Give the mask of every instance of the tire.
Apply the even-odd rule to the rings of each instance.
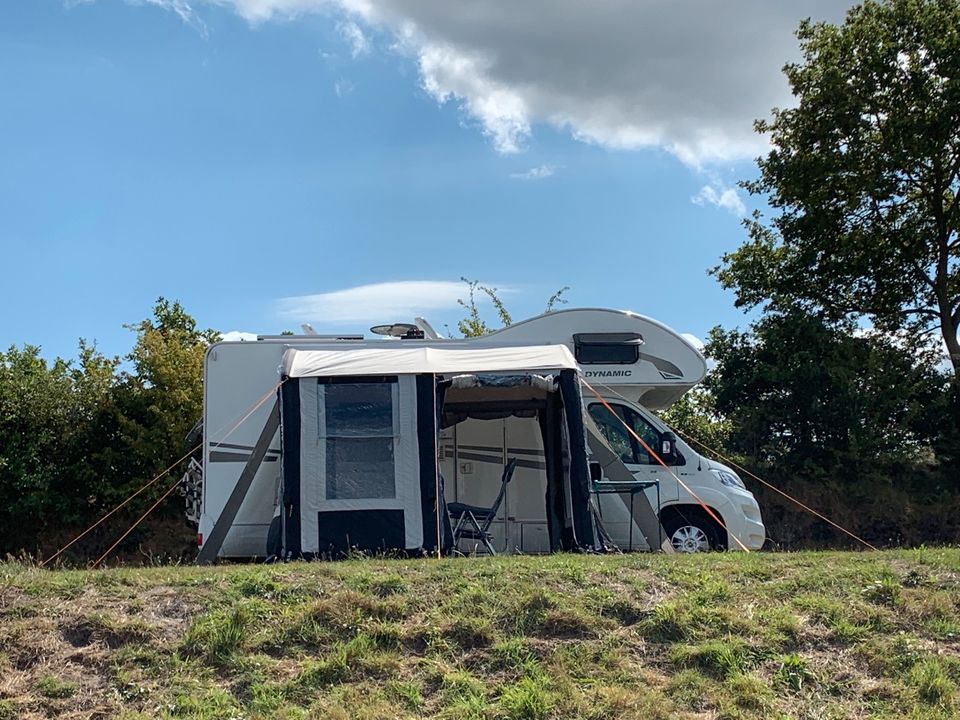
[[[726,549],[726,544],[723,540],[723,531],[709,515],[701,509],[681,507],[662,513],[661,520],[667,538],[673,546],[676,552],[685,553],[693,553],[706,552]]]

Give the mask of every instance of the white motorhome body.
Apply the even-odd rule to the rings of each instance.
[[[628,312],[599,309],[570,309],[533,318],[476,339],[363,339],[359,337],[271,336],[252,342],[219,342],[208,350],[205,366],[203,481],[199,534],[202,539],[212,529],[258,439],[280,378],[278,369],[286,349],[383,347],[384,343],[402,343],[404,347],[565,344],[574,354],[587,381],[621,418],[611,418],[608,410],[585,387],[584,402],[610,444],[637,479],[659,481],[662,523],[677,549],[704,549],[704,545],[738,548],[740,544],[717,528],[685,486],[719,514],[731,535],[751,549],[761,546],[765,534],[756,502],[731,470],[700,456],[682,441],[676,441],[678,464],[670,473],[654,462],[623,429],[622,419],[657,447],[667,428],[649,411],[668,407],[703,378],[707,369],[702,355],[686,339],[656,321]],[[520,459],[515,482],[511,483],[493,530],[498,550],[543,551],[545,534],[542,516],[525,512],[542,496],[543,449],[529,424],[516,417],[498,421],[469,420],[443,431],[441,462],[448,500],[478,504],[489,502],[489,487],[509,456]],[[219,554],[230,558],[263,555],[269,526],[278,505],[280,437],[273,440]],[[620,547],[647,547],[622,494],[597,496],[605,527]],[[654,507],[658,499],[652,487],[646,495]]]

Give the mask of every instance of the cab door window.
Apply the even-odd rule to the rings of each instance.
[[[640,462],[637,458],[635,451],[635,443],[619,418],[615,415],[605,406],[599,403],[589,405],[590,415],[596,423],[600,431],[611,448],[619,457],[622,462],[629,464],[636,464]]]
[[[615,416],[604,404],[596,403],[589,406],[589,411],[608,443],[624,463],[640,465],[659,465],[658,460],[649,453],[646,448],[631,435],[624,426],[624,422],[640,437],[647,446],[657,452],[660,444],[660,432],[641,415],[630,408],[617,404],[610,404],[616,414]],[[681,465],[685,462],[678,453],[677,464]]]
[[[621,412],[628,425],[643,439],[644,443],[655,452],[660,452],[661,433],[639,413],[627,407],[619,406],[617,412]],[[634,442],[639,464],[660,465],[659,461],[648,452],[642,444],[632,438]],[[677,451],[676,458],[676,465],[686,464],[683,458]]]
[[[617,406],[617,411],[636,434],[642,439],[646,446],[656,451],[660,441],[660,434],[640,415],[631,409],[623,406]],[[631,436],[637,464],[645,464],[652,465],[659,464],[655,458],[651,456],[644,445]]]

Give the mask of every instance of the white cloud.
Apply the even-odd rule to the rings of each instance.
[[[351,50],[351,56],[355,59],[365,55],[369,54],[371,47],[369,40],[357,23],[351,20],[338,23],[338,30],[341,36],[348,44]]]
[[[469,115],[479,120],[485,133],[499,152],[509,154],[520,152],[526,139],[530,134],[530,114],[523,97],[508,86],[491,79],[485,71],[489,61],[481,55],[467,55],[450,46],[426,44],[417,50],[423,87],[436,100],[442,104],[452,100],[460,101],[463,108]]]
[[[338,98],[342,98],[355,90],[355,84],[345,78],[341,78],[334,82],[334,92]]]
[[[364,285],[325,293],[285,298],[279,301],[278,310],[282,317],[303,322],[327,323],[407,321],[431,311],[457,309],[459,299],[468,297],[468,289],[465,283],[449,281],[395,281]],[[476,299],[478,303],[485,302],[487,296],[478,292]],[[510,292],[500,287],[498,293]]]
[[[541,165],[522,172],[512,173],[509,176],[514,179],[527,180],[537,180],[547,178],[555,174],[556,168],[552,165]]]
[[[158,7],[176,14],[184,23],[193,28],[205,39],[208,35],[208,30],[206,25],[195,11],[189,0],[127,0],[128,3],[134,5],[146,5]]]
[[[249,22],[255,24],[274,19],[293,19],[302,14],[327,10],[336,4],[326,0],[199,0],[208,4],[228,6],[233,6],[237,13]]]
[[[739,0],[734,4],[705,0],[610,0],[600,3],[577,0],[526,0],[509,4],[500,0],[474,0],[470,3],[429,0],[194,0],[194,4],[228,5],[251,23],[291,19],[305,13],[334,14],[342,18],[341,29],[356,52],[370,49],[367,35],[371,29],[395,36],[394,50],[415,58],[424,90],[439,103],[456,102],[467,116],[478,123],[499,153],[520,152],[538,122],[565,129],[578,139],[614,149],[663,148],[692,167],[749,158],[765,150],[765,140],[753,133],[752,120],[767,116],[772,106],[790,105],[791,99],[780,67],[799,56],[794,32],[803,17],[839,22],[853,0]],[[150,0],[190,17],[188,0]]]
[[[691,202],[700,206],[711,205],[728,210],[739,217],[746,216],[746,208],[742,200],[734,187],[725,186],[717,180],[713,180],[710,184],[703,186],[697,194],[691,197]]]
[[[235,342],[240,341],[256,341],[257,337],[257,334],[248,332],[234,330],[221,334],[221,341]]]

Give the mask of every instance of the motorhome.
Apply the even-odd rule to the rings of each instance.
[[[736,547],[760,548],[765,535],[758,505],[733,470],[702,456],[672,434],[654,413],[672,404],[706,375],[704,357],[686,339],[656,321],[628,312],[600,309],[570,309],[531,318],[477,339],[443,339],[428,324],[383,326],[374,330],[396,337],[369,339],[359,335],[260,336],[257,341],[216,343],[209,348],[205,361],[202,462],[192,467],[189,515],[197,524],[201,547],[212,535],[259,443],[262,457],[215,553],[222,557],[264,556],[272,526],[276,530],[284,503],[281,475],[283,445],[281,429],[260,444],[282,376],[288,378],[290,352],[328,353],[327,377],[341,377],[337,367],[358,351],[432,350],[461,351],[465,359],[493,349],[563,346],[582,373],[586,425],[598,431],[622,471],[646,486],[636,507],[636,492],[597,492],[591,500],[608,539],[623,549],[652,549],[664,539],[666,548],[687,552]],[[517,468],[489,530],[497,552],[538,553],[556,549],[556,534],[543,507],[551,486],[548,469],[556,459],[550,456],[536,411],[515,411],[484,413],[437,425],[439,468],[446,503],[489,505],[504,467],[511,459]],[[674,448],[666,469],[623,426],[628,425],[654,449],[668,436]],[[660,521],[654,533],[643,515],[652,509]],[[377,372],[388,374],[391,354]],[[472,365],[467,359],[455,368],[463,372]],[[616,473],[612,465],[598,487]],[[399,413],[404,403],[397,400],[391,412]],[[500,375],[515,372],[514,368],[499,368]],[[722,520],[722,528],[703,504]],[[490,369],[478,362],[472,371]],[[440,366],[440,378],[452,374]]]

